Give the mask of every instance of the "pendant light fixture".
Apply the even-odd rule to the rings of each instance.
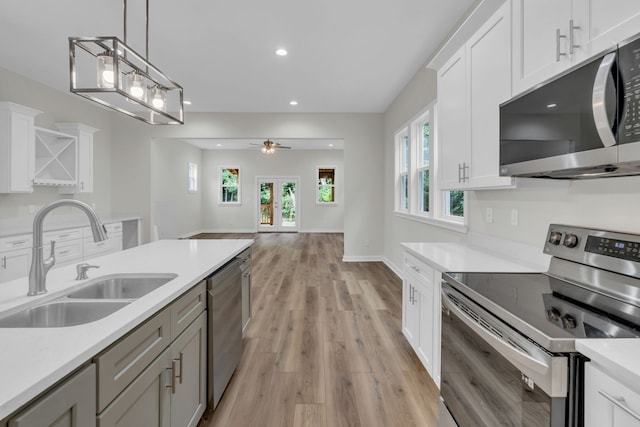
[[[127,0],[124,0],[124,42],[115,36],[103,37],[69,37],[70,72],[70,91],[105,106],[150,124],[184,124],[183,89],[148,61],[149,47],[149,0],[146,0],[146,51],[144,57],[127,45]]]

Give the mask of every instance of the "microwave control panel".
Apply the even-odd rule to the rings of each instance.
[[[623,97],[624,101],[621,117],[621,121],[618,134],[619,143],[628,143],[640,141],[640,43],[633,42],[625,46],[620,47],[618,60],[622,84],[620,88],[621,93],[618,95]]]

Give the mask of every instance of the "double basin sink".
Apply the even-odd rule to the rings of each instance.
[[[61,297],[46,303],[27,308],[4,317],[0,318],[0,328],[39,328],[75,326],[99,320],[119,310],[134,300],[147,294],[174,279],[178,275],[172,274],[117,274],[100,277],[90,281],[80,288],[75,288]]]

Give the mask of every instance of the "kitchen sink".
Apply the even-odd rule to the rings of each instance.
[[[103,318],[111,314],[130,303],[130,301],[76,301],[68,300],[64,301],[56,300],[55,301],[34,307],[21,311],[0,319],[0,328],[35,328],[66,327],[79,325],[95,321]]]
[[[114,275],[101,277],[96,281],[68,294],[67,298],[90,299],[134,299],[139,298],[156,289],[177,277],[177,274],[130,274],[126,275]]]

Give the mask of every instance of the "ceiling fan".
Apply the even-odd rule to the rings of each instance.
[[[292,147],[286,146],[279,144],[268,139],[261,144],[250,143],[252,144],[250,145],[256,146],[252,148],[261,148],[262,153],[267,154],[267,155],[275,153],[276,148],[281,149],[289,149]]]

